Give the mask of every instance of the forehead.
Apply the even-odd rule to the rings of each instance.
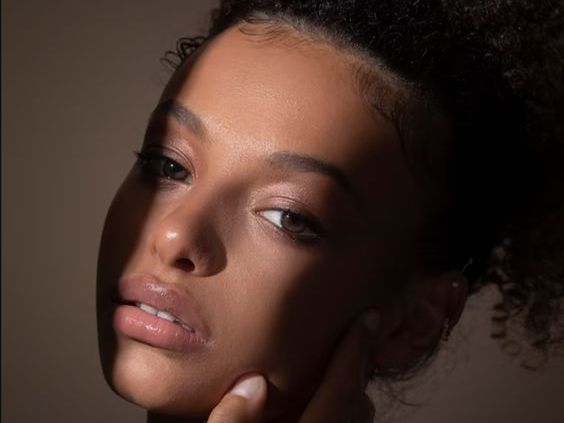
[[[285,45],[275,42],[265,42],[258,37],[244,34],[235,27],[231,27],[211,41],[198,56],[196,60],[185,63],[165,92],[165,96],[173,96],[184,100],[207,121],[206,126],[236,133],[247,138],[256,138],[267,135],[272,141],[300,149],[308,148],[304,140],[313,147],[315,152],[327,150],[337,147],[339,143],[328,140],[362,140],[394,137],[393,128],[383,119],[375,123],[353,86],[350,66],[338,52],[320,44],[308,43]]]

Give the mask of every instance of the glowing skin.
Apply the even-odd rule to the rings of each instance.
[[[158,111],[152,118],[143,149],[144,155],[164,154],[189,172],[154,157],[145,168],[134,166],[118,192],[108,213],[100,250],[98,274],[98,306],[101,355],[106,378],[115,391],[128,400],[155,411],[195,416],[208,414],[233,382],[244,373],[258,370],[269,380],[268,414],[273,415],[301,406],[316,388],[337,341],[351,321],[364,310],[387,302],[391,294],[388,288],[402,280],[416,217],[415,198],[396,135],[389,121],[372,117],[351,85],[349,63],[335,51],[305,45],[296,50],[271,43],[260,43],[232,27],[213,40],[197,58],[185,64],[165,90],[160,103],[173,99],[200,117],[205,130],[191,131],[174,112]],[[113,331],[111,295],[121,277],[149,273],[190,293],[210,330],[210,341],[198,350],[184,353],[151,346]],[[288,152],[308,156],[338,167],[350,181],[349,191],[326,173],[288,164]],[[281,221],[283,208],[317,219],[313,227],[291,219]],[[281,225],[309,239],[317,237],[318,226],[322,228],[319,241],[303,243],[284,234]],[[166,165],[179,180],[159,180],[157,174]]]

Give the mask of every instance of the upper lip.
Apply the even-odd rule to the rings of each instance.
[[[144,303],[160,310],[168,312],[194,329],[194,331],[207,341],[210,336],[210,331],[207,325],[201,316],[197,305],[193,298],[184,290],[176,284],[166,283],[157,278],[156,276],[147,274],[133,274],[121,278],[118,283],[117,302],[124,303]]]

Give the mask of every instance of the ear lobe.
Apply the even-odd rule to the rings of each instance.
[[[454,271],[452,276],[449,280],[450,284],[446,300],[446,313],[448,317],[451,329],[459,320],[463,311],[469,292],[468,282],[462,273]]]

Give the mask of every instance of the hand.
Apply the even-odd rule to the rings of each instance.
[[[370,350],[370,341],[369,332],[375,330],[378,322],[378,316],[376,312],[368,312],[356,321],[349,329],[339,344],[329,365],[325,377],[297,423],[371,423],[374,415],[374,408],[370,400],[364,392],[367,381],[366,367]],[[267,389],[265,378],[260,374],[245,375],[223,398],[210,415],[207,423],[256,423],[260,421],[266,401]]]

